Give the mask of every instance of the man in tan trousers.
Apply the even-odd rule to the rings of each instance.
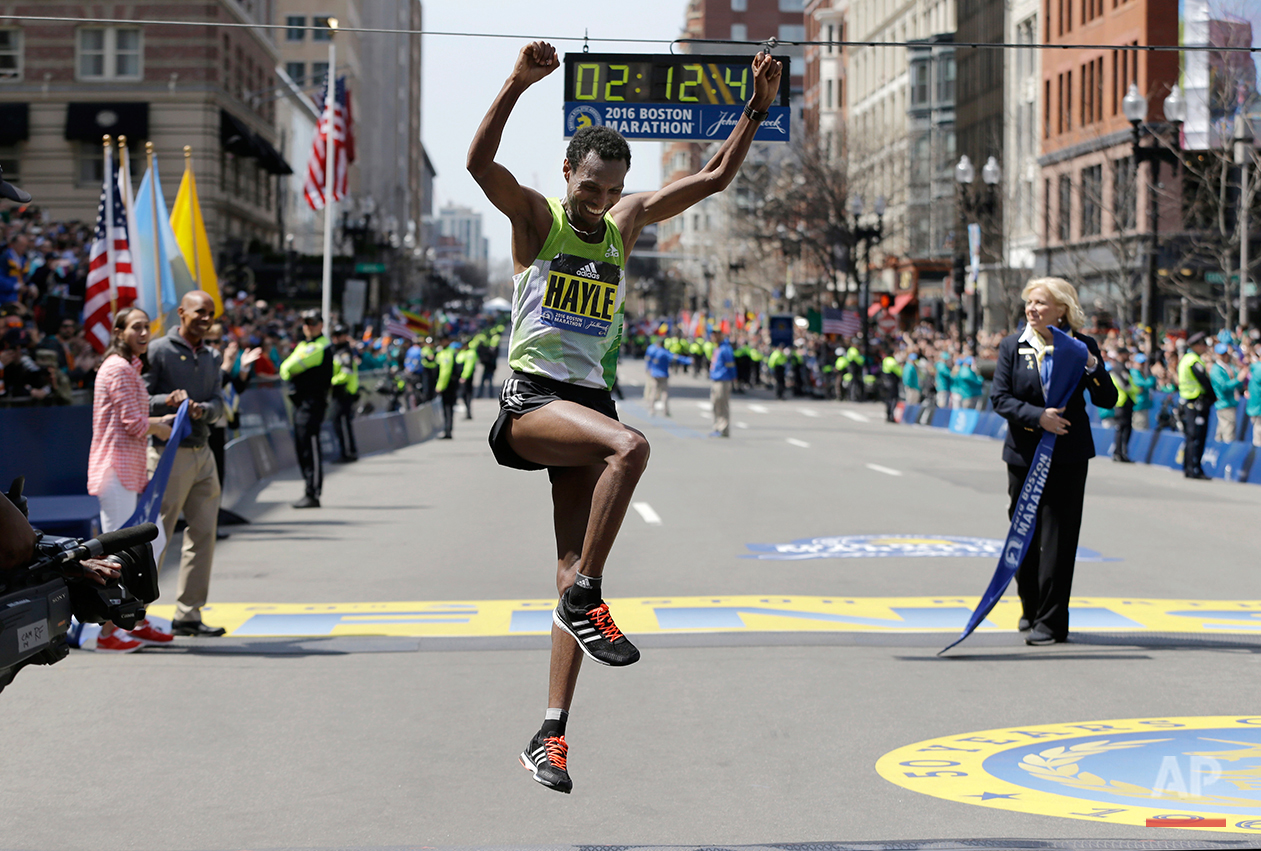
[[[178,309],[180,324],[150,344],[148,352],[150,368],[145,377],[149,391],[151,414],[157,416],[176,412],[183,401],[188,399],[192,431],[178,446],[159,515],[166,542],[157,563],[161,565],[181,511],[187,523],[183,544],[172,631],[177,635],[218,637],[226,630],[205,625],[200,613],[207,600],[217,532],[217,523],[221,492],[214,457],[208,443],[210,426],[224,411],[219,351],[202,343],[214,319],[214,302],[208,293],[193,290],[184,296]],[[151,475],[165,445],[155,439],[149,450],[149,467]]]

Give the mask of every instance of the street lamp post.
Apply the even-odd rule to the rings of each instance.
[[[1247,298],[1249,252],[1248,233],[1250,200],[1248,196],[1249,166],[1252,158],[1253,136],[1247,119],[1241,110],[1236,116],[1234,131],[1234,161],[1240,168],[1241,191],[1239,209],[1240,247],[1240,274],[1238,312],[1238,326],[1245,329],[1248,323]]]
[[[1148,105],[1146,97],[1140,94],[1136,84],[1132,83],[1122,102],[1123,112],[1132,125],[1132,148],[1136,173],[1138,165],[1144,162],[1149,163],[1148,202],[1149,249],[1141,305],[1141,322],[1147,334],[1147,351],[1148,363],[1154,357],[1155,337],[1153,317],[1157,267],[1158,216],[1159,212],[1157,189],[1160,161],[1177,162],[1180,149],[1180,127],[1186,116],[1186,103],[1182,96],[1180,86],[1175,84],[1164,102],[1164,117],[1174,125],[1173,151],[1156,144],[1146,147],[1140,147],[1140,127],[1147,118]]]
[[[963,270],[967,260],[964,248],[968,223],[967,219],[981,213],[992,214],[994,210],[995,188],[1001,180],[1001,169],[995,156],[989,156],[982,170],[982,178],[987,187],[984,198],[979,198],[969,190],[975,178],[975,168],[965,153],[955,167],[955,178],[959,188],[961,236],[956,241],[956,257],[954,265],[956,277],[954,288],[960,299],[960,311],[958,317],[958,333],[961,341],[963,337],[962,318],[962,296],[965,290]],[[970,310],[970,343],[974,356],[977,351],[977,338],[982,322],[979,281],[974,281]]]
[[[886,202],[883,195],[877,196],[875,207],[877,222],[874,227],[860,225],[859,221],[864,209],[864,198],[860,195],[854,195],[851,200],[851,211],[854,221],[851,231],[852,248],[850,254],[851,267],[857,266],[857,243],[863,243],[863,273],[859,283],[860,305],[860,315],[862,328],[864,365],[870,363],[871,356],[870,349],[870,251],[872,244],[877,244],[881,241],[883,233],[883,218],[886,208]],[[854,277],[858,278],[857,269],[854,268]]]

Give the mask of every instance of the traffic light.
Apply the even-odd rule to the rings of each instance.
[[[953,290],[956,295],[961,297],[965,291],[966,267],[966,261],[964,255],[960,254],[955,254],[952,275]]]
[[[880,293],[880,308],[887,310],[892,306],[892,296],[888,293]]]

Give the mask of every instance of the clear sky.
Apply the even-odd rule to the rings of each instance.
[[[424,5],[424,31],[519,34],[520,38],[479,38],[426,35],[423,41],[422,140],[437,172],[434,209],[452,202],[482,211],[492,264],[510,256],[508,220],[491,206],[465,169],[466,153],[475,130],[507,76],[522,45],[545,36],[561,54],[581,51],[584,31],[589,34],[591,52],[665,53],[682,28],[687,0],[548,0],[539,3],[522,0],[429,0]],[[561,170],[565,147],[562,121],[563,67],[534,86],[519,100],[505,131],[498,158],[520,181],[550,196],[562,195],[564,186]],[[661,142],[632,142],[632,168],[627,181],[628,192],[654,188],[660,184]],[[661,44],[618,44],[600,38],[661,38]]]

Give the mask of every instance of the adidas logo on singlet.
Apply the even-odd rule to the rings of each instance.
[[[611,258],[615,259],[619,259],[620,255],[616,247],[610,244],[607,248],[605,256],[606,259]]]
[[[586,278],[592,280],[599,280],[599,272],[594,262],[585,265],[578,270],[575,274],[580,277]]]

